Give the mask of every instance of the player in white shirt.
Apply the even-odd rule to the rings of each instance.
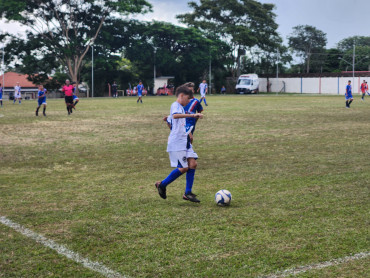
[[[201,103],[204,98],[204,102],[207,107],[209,105],[207,104],[205,96],[206,96],[206,93],[208,93],[208,86],[205,79],[201,82],[197,91],[198,92],[200,91],[201,96],[200,103]]]
[[[186,114],[183,107],[186,106],[193,97],[193,93],[192,90],[185,86],[181,86],[176,89],[177,100],[171,106],[170,114],[171,118],[171,131],[168,139],[167,150],[170,159],[171,167],[177,167],[164,180],[156,182],[155,185],[161,198],[166,199],[166,186],[188,171],[187,150],[187,143],[188,133],[186,130],[186,118],[196,118],[198,119],[203,117],[202,113],[190,114]],[[193,194],[188,194],[187,198],[191,201],[195,202],[199,202]]]
[[[19,86],[19,82],[17,82],[16,86],[14,88],[14,99],[13,104],[15,103],[17,99],[19,100],[19,104],[21,104],[21,87]]]

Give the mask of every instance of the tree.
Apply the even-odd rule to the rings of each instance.
[[[292,50],[296,52],[298,56],[302,57],[304,59],[306,66],[306,72],[309,73],[310,71],[310,62],[312,55],[319,53],[323,53],[325,51],[325,47],[327,42],[326,35],[325,33],[312,26],[308,25],[300,25],[293,27],[293,32],[288,38],[289,42],[289,46]]]
[[[209,62],[211,58],[213,70],[220,69],[224,71],[225,55],[230,51],[229,47],[226,43],[219,40],[212,40],[205,38],[201,32],[194,28],[186,28],[174,25],[164,22],[143,22],[131,21],[126,23],[125,30],[122,34],[123,52],[124,57],[130,60],[139,71],[140,78],[147,84],[152,84],[153,80],[153,72],[154,58],[158,75],[175,75],[175,86],[190,80],[197,82],[204,78],[208,70]]]
[[[66,71],[72,80],[78,82],[80,77],[80,73],[86,61],[84,59],[91,46],[96,40],[105,23],[115,19],[115,15],[120,14],[122,15],[150,11],[151,5],[144,0],[109,0],[105,1],[87,0],[0,0],[0,17],[12,21],[16,21],[30,28],[27,34],[27,40],[13,37],[13,41],[9,46],[16,46],[12,51],[17,55],[13,58],[19,58],[24,64],[33,65],[32,73],[36,70],[46,73],[60,66]],[[13,49],[8,46],[7,50],[11,51]],[[29,68],[25,68],[26,71],[32,70]]]
[[[349,67],[352,70],[351,64],[353,63],[353,51],[355,50],[355,70],[362,71],[366,71],[370,70],[370,37],[360,36],[353,36],[340,41],[338,44],[338,49],[344,53],[343,58],[340,62],[341,68],[348,70]],[[354,48],[355,45],[355,49]]]
[[[326,55],[324,64],[323,69],[324,72],[340,72],[342,67],[340,65],[340,59],[343,55],[342,51],[339,51],[341,50],[335,48],[331,48],[331,49],[326,50]]]
[[[189,6],[193,8],[193,12],[177,16],[182,22],[199,29],[212,39],[218,38],[230,44],[231,50],[228,57],[233,57],[233,61],[230,68],[233,76],[240,74],[240,57],[245,54],[245,50],[249,50],[254,47],[264,50],[270,47],[277,49],[278,45],[275,40],[278,36],[277,31],[278,24],[274,21],[276,16],[273,12],[274,4],[263,4],[257,1],[251,0],[200,0],[199,4],[195,2],[189,2]]]

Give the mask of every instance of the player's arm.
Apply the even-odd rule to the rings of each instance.
[[[163,121],[165,121],[169,129],[171,129],[171,124],[167,121],[168,117],[169,116],[165,116],[163,119]]]
[[[199,119],[203,118],[203,114],[199,113],[195,113],[197,114],[174,114],[171,116],[175,119],[184,118],[196,118],[198,119],[201,118]]]
[[[193,134],[190,132],[188,135],[190,139],[190,143],[193,143]]]

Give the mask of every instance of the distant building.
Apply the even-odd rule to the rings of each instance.
[[[24,99],[29,97],[31,98],[35,98],[38,91],[38,87],[30,81],[27,79],[28,75],[16,73],[17,72],[7,72],[4,74],[4,78],[3,80],[3,75],[0,76],[0,82],[4,88],[3,92],[3,96],[4,100],[9,98],[9,94],[12,95],[14,94],[14,85],[15,87],[18,81],[21,88],[22,96]],[[3,81],[4,79],[4,83],[3,85]]]

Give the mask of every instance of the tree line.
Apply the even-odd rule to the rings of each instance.
[[[2,41],[6,41],[5,54],[6,63],[19,72],[29,74],[34,83],[44,83],[47,88],[58,88],[67,77],[76,82],[91,82],[91,53],[94,49],[94,69],[96,95],[102,95],[107,88],[107,84],[116,81],[122,89],[141,80],[148,86],[153,87],[153,67],[156,66],[157,75],[175,76],[173,85],[178,85],[190,80],[197,82],[208,77],[209,65],[212,65],[212,82],[215,88],[221,88],[226,77],[237,77],[240,73],[275,74],[277,64],[281,73],[303,73],[336,72],[352,69],[352,56],[354,43],[356,53],[355,70],[369,70],[370,50],[370,37],[353,36],[340,41],[336,48],[326,49],[327,39],[326,34],[313,26],[305,25],[295,26],[287,39],[289,44],[284,46],[283,39],[277,32],[276,16],[273,4],[266,4],[253,0],[203,0],[187,3],[192,11],[177,16],[178,20],[187,26],[182,27],[165,22],[146,22],[130,19],[132,15],[148,13],[152,10],[151,4],[144,0],[109,0],[105,1],[87,0],[0,0],[0,18],[15,21],[29,27],[25,37],[19,37],[6,33],[0,36]]]

